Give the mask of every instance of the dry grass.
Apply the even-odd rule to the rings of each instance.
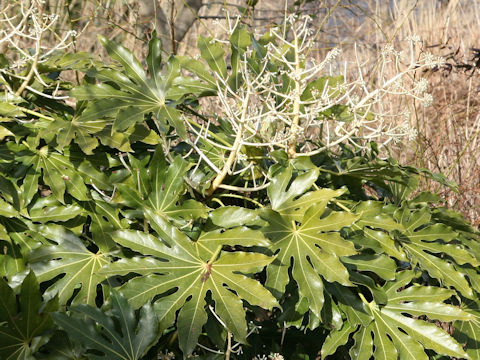
[[[480,79],[476,53],[472,48],[480,48],[480,5],[476,2],[452,0],[447,3],[434,0],[425,0],[417,2],[397,0],[389,10],[382,8],[380,1],[371,1],[366,11],[371,21],[349,27],[352,31],[352,40],[364,46],[358,46],[362,59],[375,58],[375,49],[381,48],[386,42],[392,42],[399,51],[405,48],[407,39],[416,33],[423,41],[418,47],[419,54],[429,52],[446,58],[446,65],[440,69],[416,75],[425,77],[430,81],[429,90],[434,96],[435,101],[432,107],[424,108],[419,104],[409,104],[412,124],[417,128],[419,135],[414,144],[406,142],[394,149],[401,162],[426,168],[435,172],[441,172],[459,184],[459,194],[447,189],[439,189],[437,184],[425,180],[423,187],[429,190],[440,190],[450,206],[460,211],[476,225],[480,225],[480,148],[479,143],[480,121]],[[354,38],[359,33],[363,34],[359,40]]]
[[[427,52],[446,57],[447,65],[437,71],[415,74],[416,78],[427,77],[430,83],[429,88],[435,99],[433,106],[424,109],[420,103],[406,103],[404,98],[392,98],[388,105],[399,113],[410,111],[410,123],[417,128],[419,135],[415,141],[397,144],[392,150],[403,164],[412,164],[445,174],[459,184],[459,193],[438,187],[434,182],[424,180],[423,189],[440,190],[450,206],[460,211],[476,225],[480,225],[480,96],[480,70],[472,59],[475,54],[471,48],[480,48],[480,5],[477,1],[463,0],[318,0],[302,5],[298,11],[315,15],[315,22],[318,31],[316,47],[310,54],[320,58],[331,48],[338,45],[342,47],[344,54],[341,58],[353,62],[357,60],[363,64],[363,71],[369,81],[374,82],[380,50],[387,44],[393,44],[397,50],[402,50],[409,46],[408,38],[417,34],[423,41],[417,45],[418,57]],[[95,38],[98,33],[121,42],[140,57],[145,54],[147,41],[153,28],[151,17],[140,13],[139,0],[108,1],[104,0],[81,0],[65,1],[47,0],[50,9],[62,16],[58,24],[59,30],[76,29],[80,34],[75,44],[76,51],[85,51],[103,56],[103,51]],[[224,17],[224,6],[233,14],[238,13],[237,5],[245,5],[245,0],[232,0],[228,2],[208,0],[199,13],[199,20],[190,30],[179,49],[179,53],[195,54],[195,42],[200,33],[223,37],[222,30],[213,21]],[[281,22],[284,16],[285,3],[274,0],[260,0],[250,18],[244,22],[261,33],[272,24]],[[392,62],[385,71],[393,73],[399,71]],[[163,7],[168,5],[168,0],[161,0]],[[289,1],[288,7],[292,8],[293,1]]]

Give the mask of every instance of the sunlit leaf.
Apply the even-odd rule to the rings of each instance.
[[[359,333],[355,335],[355,345],[351,352],[360,360],[369,359],[372,355],[376,359],[390,359],[394,358],[407,359],[429,359],[424,349],[431,349],[440,354],[463,358],[469,358],[461,346],[451,336],[435,324],[419,319],[419,316],[424,315],[433,320],[451,321],[455,319],[472,320],[472,315],[458,308],[444,303],[443,301],[454,293],[441,288],[427,287],[416,285],[400,290],[404,282],[409,282],[412,278],[408,272],[400,275],[399,282],[386,283],[384,290],[388,297],[387,305],[381,307],[373,302],[368,303],[368,310],[373,318],[372,323],[366,328],[360,328]],[[375,348],[373,352],[372,341]]]
[[[109,275],[134,273],[142,275],[132,279],[122,286],[120,290],[135,308],[149,302],[157,296],[162,295],[154,304],[155,310],[161,320],[161,328],[171,325],[175,320],[175,314],[179,309],[178,322],[180,346],[185,355],[191,353],[196,345],[198,337],[207,318],[205,311],[205,296],[210,293],[215,304],[215,310],[238,341],[244,342],[246,337],[245,313],[241,300],[269,309],[278,304],[271,294],[258,282],[241,274],[256,271],[270,263],[274,259],[263,254],[244,252],[221,252],[222,244],[216,236],[210,237],[206,234],[201,242],[206,243],[210,240],[215,242],[216,248],[214,252],[206,251],[198,254],[193,242],[159,215],[147,213],[150,222],[160,238],[139,231],[123,230],[114,233],[113,238],[116,242],[143,255],[143,257],[136,257],[115,262],[102,269],[102,273]],[[225,241],[226,244],[242,244],[241,236],[237,241]],[[259,233],[257,245],[265,244],[265,240]],[[255,241],[249,240],[248,245],[254,245]]]
[[[160,145],[158,146],[148,165],[142,164],[132,158],[132,172],[131,180],[135,186],[130,186],[126,184],[119,184],[118,187],[120,193],[128,206],[149,209],[167,218],[188,220],[206,216],[206,207],[201,203],[191,199],[182,202],[181,197],[184,193],[186,188],[183,182],[183,178],[186,174],[190,165],[178,155],[172,163],[168,165]]]
[[[183,79],[180,72],[180,64],[176,58],[172,57],[164,64],[160,55],[160,41],[155,37],[150,41],[148,58],[149,76],[132,52],[119,44],[99,35],[100,40],[110,57],[120,63],[125,73],[122,73],[112,69],[92,70],[91,74],[103,83],[95,84],[85,84],[72,89],[71,94],[79,100],[90,100],[86,108],[77,118],[77,123],[85,123],[113,118],[112,134],[121,132],[132,127],[136,124],[143,123],[146,115],[153,114],[155,122],[159,131],[165,133],[167,124],[175,128],[179,136],[186,137],[185,127],[172,101],[177,101],[188,94],[203,91],[201,84],[197,82],[192,82],[187,79],[180,81],[176,79]],[[129,151],[129,144],[115,145],[109,142],[108,146],[117,147],[123,151]],[[93,143],[89,146],[83,143],[83,148],[91,151]],[[104,82],[111,82],[117,85],[117,89]],[[106,138],[101,142],[106,144]]]
[[[75,294],[73,300],[73,304],[85,303],[94,305],[97,294],[97,285],[105,278],[98,273],[100,268],[107,264],[109,260],[106,255],[99,251],[96,254],[88,250],[79,238],[61,226],[56,225],[40,226],[38,231],[46,237],[56,243],[56,245],[44,246],[35,250],[29,258],[31,266],[40,282],[54,279],[58,276],[62,276],[49,286],[45,293],[48,298],[58,294],[60,304],[64,304]],[[78,288],[79,292],[75,292]]]
[[[287,169],[271,180],[277,185],[269,187],[269,194],[272,204],[272,208],[280,210],[265,209],[260,213],[262,218],[270,223],[262,231],[272,242],[271,250],[277,257],[267,268],[267,278],[266,285],[278,298],[282,295],[289,280],[288,270],[291,266],[292,276],[298,285],[300,295],[308,300],[312,312],[319,318],[323,303],[323,282],[322,277],[329,282],[337,282],[344,285],[352,285],[349,279],[349,273],[338,257],[352,255],[357,253],[352,242],[343,239],[339,232],[343,227],[352,225],[359,216],[344,212],[328,212],[326,207],[329,199],[333,199],[339,193],[327,190],[324,194],[320,189],[316,194],[320,194],[320,199],[306,210],[301,204],[301,199],[308,197],[308,193],[296,200],[299,204],[293,217],[285,204],[291,203],[294,198],[303,194],[315,180],[317,173],[311,172],[301,175],[291,182],[289,189],[285,190],[291,179],[292,171]],[[304,213],[300,220],[298,215]],[[306,205],[311,204],[309,199]]]

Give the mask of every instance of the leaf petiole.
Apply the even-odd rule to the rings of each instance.
[[[211,265],[217,258],[222,248],[222,245],[218,245],[218,246],[210,259],[207,263],[207,266],[211,266]]]

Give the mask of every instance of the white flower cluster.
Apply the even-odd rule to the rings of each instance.
[[[428,80],[424,78],[421,78],[421,79],[415,82],[413,90],[416,95],[420,95],[426,92],[428,88]]]
[[[422,102],[423,107],[428,107],[432,105],[434,101],[433,95],[429,93],[425,93],[423,97]]]
[[[406,39],[407,41],[411,41],[414,44],[419,43],[423,42],[422,41],[419,35],[415,34],[411,34],[413,35],[409,35]]]
[[[415,140],[418,135],[418,130],[410,126],[410,125],[407,121],[400,126],[400,132],[407,136],[410,141],[411,141]]]
[[[281,354],[277,353],[270,353],[268,356],[264,355],[257,355],[251,360],[284,360],[284,358]]]
[[[433,54],[429,52],[426,52],[422,54],[422,60],[424,64],[428,67],[432,69],[437,67],[440,68],[444,65],[445,65],[445,59],[442,57],[433,55]]]
[[[307,17],[299,17],[292,14],[286,18],[288,26],[270,29],[270,40],[265,46],[266,53],[260,57],[255,50],[244,51],[237,76],[241,79],[240,86],[233,88],[231,82],[217,74],[217,100],[221,111],[216,115],[229,122],[235,133],[235,143],[227,147],[208,134],[208,124],[204,132],[190,126],[191,131],[216,148],[228,151],[230,155],[222,170],[208,159],[208,154],[200,154],[201,161],[207,161],[220,178],[226,174],[237,174],[249,171],[256,189],[264,188],[267,176],[254,173],[255,164],[238,150],[245,146],[268,147],[271,151],[280,147],[286,149],[291,157],[314,155],[343,143],[350,143],[357,147],[365,146],[371,141],[375,141],[381,147],[404,138],[415,140],[418,131],[409,124],[411,112],[404,110],[409,107],[402,102],[401,110],[392,106],[392,96],[405,102],[415,99],[425,106],[432,105],[433,97],[428,91],[428,81],[422,78],[412,81],[424,69],[442,65],[443,59],[426,53],[419,57],[415,55],[415,47],[411,45],[411,55],[396,50],[392,44],[386,44],[381,53],[380,64],[366,77],[363,65],[358,56],[343,66],[338,66],[341,50],[333,47],[321,61],[308,57],[313,45],[311,19]],[[386,62],[398,64],[396,73],[387,72]],[[227,23],[227,30],[232,33],[237,23]],[[421,40],[417,37],[411,37],[412,44]],[[253,63],[251,56],[257,56]],[[342,68],[342,72],[333,69]]]

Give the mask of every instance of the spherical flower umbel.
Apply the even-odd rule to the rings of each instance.
[[[433,95],[429,93],[425,93],[423,98],[422,103],[423,107],[428,107],[432,105],[434,100]]]

